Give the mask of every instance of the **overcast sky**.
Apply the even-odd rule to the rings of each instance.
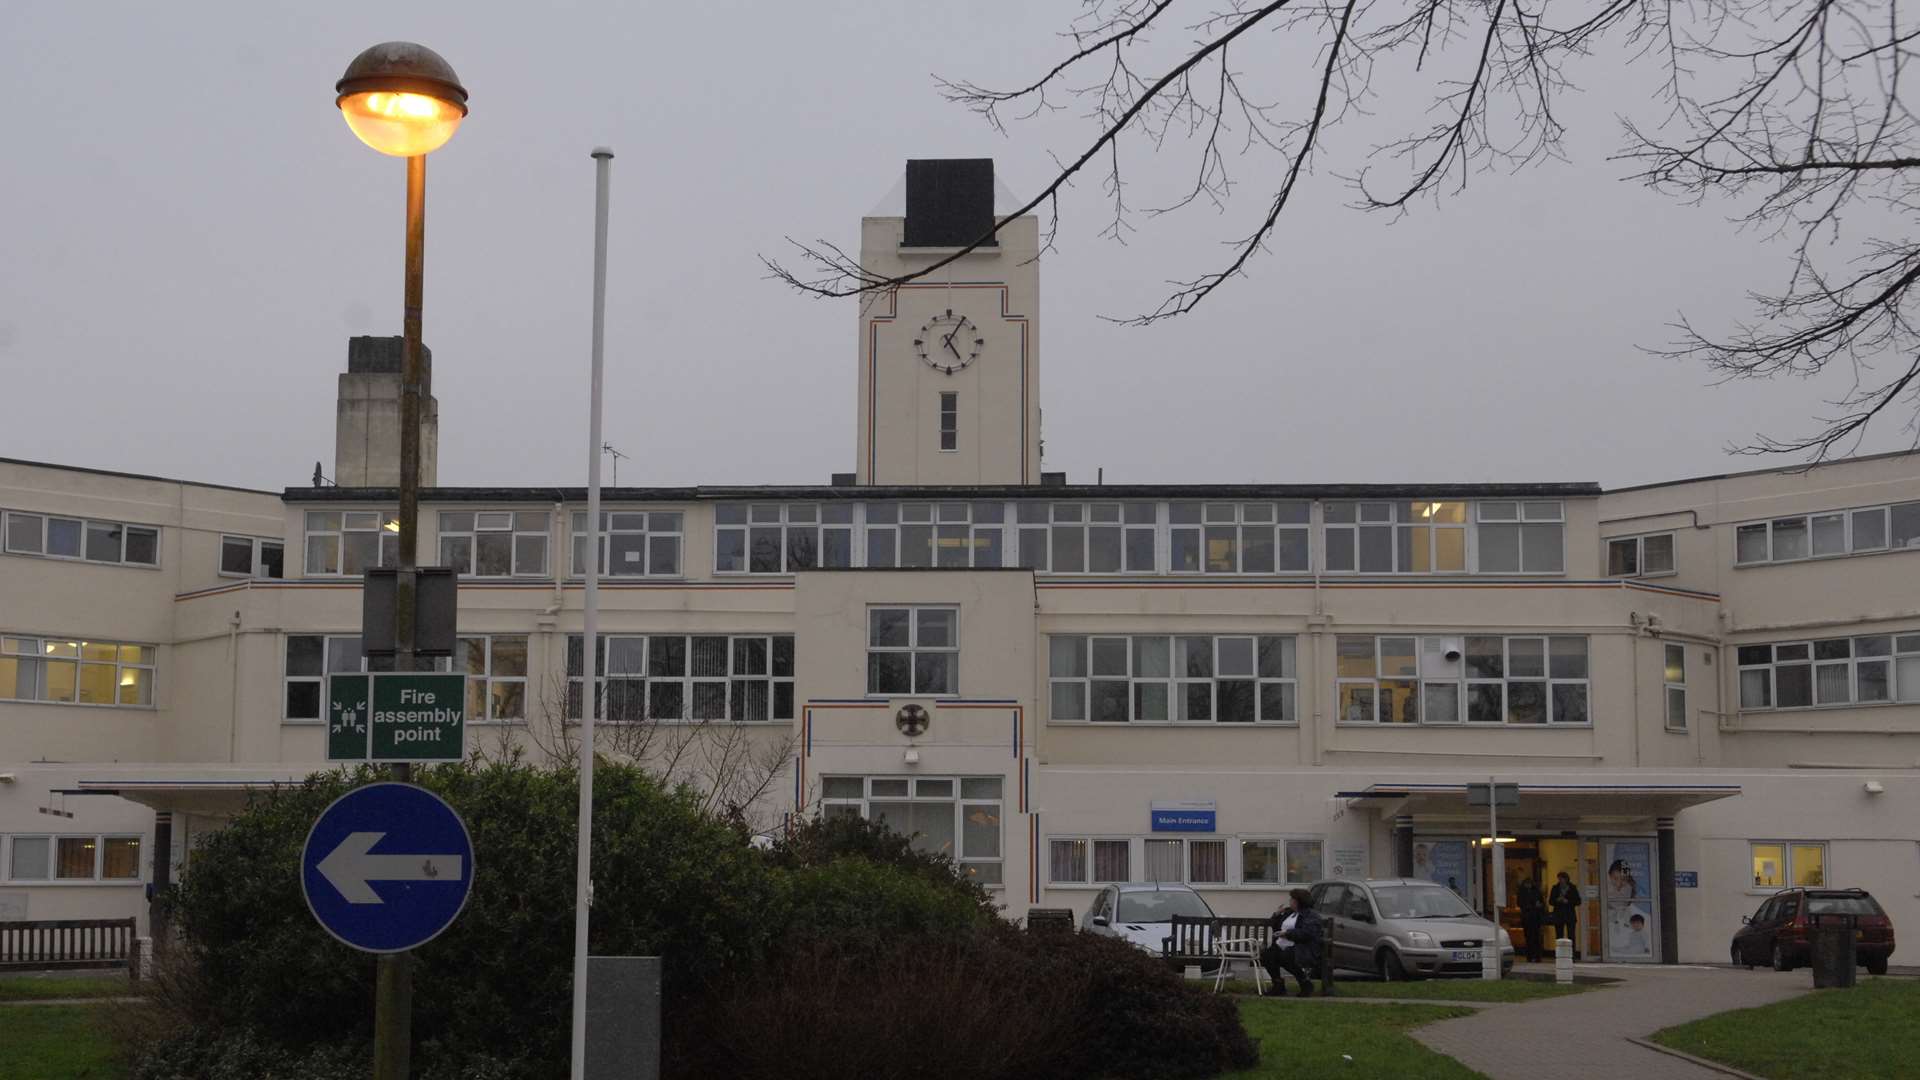
[[[0,99],[8,102],[0,194],[0,455],[273,489],[306,482],[317,459],[331,471],[334,398],[349,335],[399,333],[404,165],[359,145],[334,109],[332,84],[357,51],[380,40],[417,39],[447,57],[472,93],[471,118],[429,163],[425,325],[441,412],[440,481],[448,485],[584,483],[594,144],[614,146],[606,430],[630,483],[815,483],[854,466],[855,302],[808,299],[766,279],[757,255],[782,252],[785,235],[857,245],[857,223],[897,182],[907,157],[992,156],[1006,185],[1023,197],[1050,178],[1050,152],[1073,153],[1092,132],[1061,117],[1002,136],[934,92],[933,72],[999,84],[1031,78],[1058,58],[1072,0],[962,4],[842,2],[624,4],[324,3],[87,4],[11,0],[0,6]],[[1239,166],[1249,199],[1223,218],[1208,210],[1145,223],[1124,248],[1098,236],[1108,212],[1091,180],[1068,195],[1058,249],[1042,266],[1041,371],[1048,468],[1111,482],[1593,480],[1612,486],[1756,466],[1723,450],[1759,430],[1791,435],[1841,386],[1807,382],[1713,387],[1703,369],[1645,355],[1680,309],[1715,329],[1744,313],[1743,291],[1780,285],[1785,250],[1728,226],[1724,208],[1688,208],[1620,180],[1615,114],[1645,107],[1645,80],[1596,62],[1581,74],[1587,93],[1563,103],[1571,162],[1476,178],[1466,194],[1397,222],[1353,211],[1329,161],[1316,173],[1267,254],[1191,316],[1141,331],[1101,321],[1156,304],[1164,279],[1210,268],[1279,169],[1270,157]],[[1129,160],[1144,183],[1174,176],[1137,151]],[[1863,451],[1903,446],[1908,434],[1888,423]]]

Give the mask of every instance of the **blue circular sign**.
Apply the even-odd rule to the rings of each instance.
[[[382,782],[355,789],[331,803],[312,827],[302,853],[301,878],[306,902],[319,924],[342,943],[367,952],[390,953],[414,949],[442,933],[461,912],[470,893],[474,861],[471,841],[463,820],[444,800],[420,787],[396,782]]]

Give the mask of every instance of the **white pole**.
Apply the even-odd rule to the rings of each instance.
[[[1501,923],[1504,906],[1506,887],[1504,848],[1500,841],[1497,819],[1497,779],[1490,776],[1488,786],[1489,815],[1493,881],[1491,891],[1491,920],[1495,927],[1495,935],[1490,941],[1490,956],[1486,961],[1486,978],[1495,979],[1499,977],[1501,951],[1498,944],[1506,935]]]
[[[587,522],[591,538],[585,578],[577,865],[570,1078],[583,1080],[585,1065],[588,951],[591,901],[591,818],[593,803],[594,735],[597,708],[597,643],[600,522],[604,320],[610,163],[614,155],[610,149],[601,146],[590,153],[596,163],[596,199],[593,277]]]

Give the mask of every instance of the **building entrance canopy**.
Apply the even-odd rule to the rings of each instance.
[[[1519,782],[1520,804],[1498,809],[1501,830],[1651,831],[1660,818],[1670,819],[1687,807],[1739,795],[1742,787],[1734,784],[1586,783]],[[1371,810],[1387,820],[1409,817],[1424,832],[1435,828],[1484,829],[1489,816],[1485,806],[1469,806],[1467,778],[1457,783],[1375,783],[1364,789],[1336,792],[1351,808]]]

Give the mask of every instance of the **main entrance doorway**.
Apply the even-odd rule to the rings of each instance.
[[[1523,883],[1534,882],[1549,906],[1540,930],[1542,958],[1550,960],[1556,935],[1550,903],[1561,873],[1578,896],[1571,935],[1576,956],[1582,960],[1649,961],[1659,960],[1658,910],[1652,894],[1654,849],[1653,838],[1507,834],[1501,837],[1506,881],[1495,881],[1492,837],[1419,837],[1414,844],[1414,875],[1455,889],[1481,914],[1501,926],[1522,958],[1526,955],[1525,923],[1519,901]]]

